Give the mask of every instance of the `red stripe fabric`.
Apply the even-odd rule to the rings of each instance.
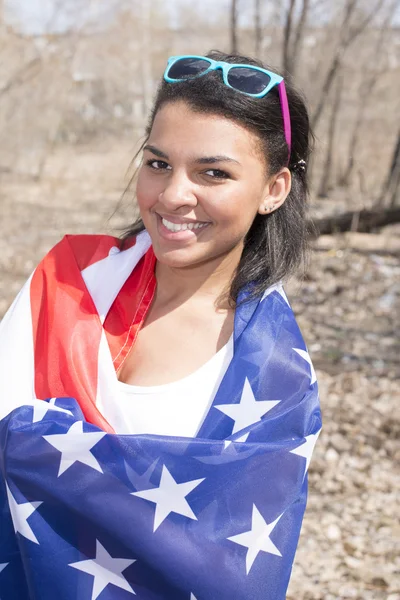
[[[48,253],[36,270],[31,281],[31,302],[34,348],[35,374],[35,391],[37,398],[72,397],[78,401],[87,420],[108,432],[113,432],[112,428],[96,407],[99,347],[103,329],[98,313],[81,275],[81,270],[106,257],[112,247],[119,247],[121,241],[111,236],[67,236]],[[125,283],[113,304],[104,323],[104,328],[116,369],[120,367],[128,354],[141,327],[155,292],[154,254],[151,248],[140,261]]]
[[[116,247],[120,250],[121,242],[122,241],[112,236],[100,235],[67,235],[61,243],[65,240],[68,240],[70,248],[80,271],[107,257],[111,249]],[[57,245],[53,250],[59,246]]]
[[[152,248],[150,248],[137,265],[122,287],[111,308],[104,322],[104,328],[116,371],[119,372],[134,343],[148,311],[155,293],[156,281],[154,274],[156,259]]]

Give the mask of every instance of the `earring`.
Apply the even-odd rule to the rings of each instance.
[[[267,212],[271,212],[273,210],[273,206],[271,205],[265,205],[264,209],[266,213]]]

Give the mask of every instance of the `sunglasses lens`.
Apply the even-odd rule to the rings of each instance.
[[[172,79],[181,79],[194,77],[204,72],[208,69],[210,65],[209,61],[204,59],[192,58],[183,58],[176,61],[170,68],[168,72],[168,76]]]
[[[259,94],[267,88],[271,80],[271,79],[267,73],[244,67],[232,67],[228,73],[228,82],[230,86],[242,92],[249,94]]]

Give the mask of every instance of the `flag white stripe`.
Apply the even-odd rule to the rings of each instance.
[[[138,235],[135,245],[120,253],[115,246],[115,252],[111,252],[107,257],[95,263],[84,269],[81,273],[93,301],[103,324],[109,310],[123,285],[136,265],[151,245],[150,237],[146,231]]]
[[[33,403],[35,399],[34,384],[34,351],[30,293],[30,288],[33,274],[31,276],[21,290],[8,311],[0,323],[0,420],[17,407]]]

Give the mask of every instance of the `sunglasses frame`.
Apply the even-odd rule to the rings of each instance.
[[[275,73],[255,65],[230,63],[220,61],[216,61],[208,57],[196,55],[183,55],[179,56],[173,56],[168,58],[167,66],[164,73],[164,80],[169,83],[175,83],[182,82],[200,77],[214,70],[221,70],[224,84],[228,87],[234,90],[254,98],[261,98],[265,96],[276,86],[278,87],[284,127],[284,132],[286,141],[289,148],[289,158],[290,160],[291,142],[291,127],[289,107],[285,85],[283,77]],[[270,78],[270,82],[263,91],[257,94],[252,94],[238,89],[229,84],[228,77],[228,72],[236,68],[245,68],[267,74]],[[170,77],[168,73],[172,66],[180,60],[189,58],[203,60],[209,62],[209,67],[205,70],[195,75],[177,79]]]

